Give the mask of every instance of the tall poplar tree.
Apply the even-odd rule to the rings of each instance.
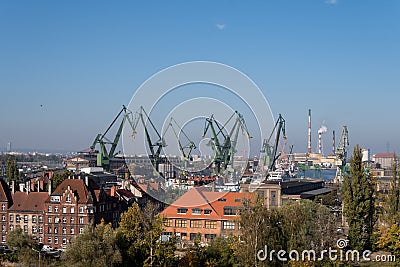
[[[367,172],[366,171],[362,162],[362,151],[358,144],[354,148],[353,155],[350,160],[350,175],[346,174],[344,180],[342,191],[344,208],[343,211],[349,226],[349,231],[348,235],[349,241],[349,246],[353,249],[359,250],[370,249],[373,242],[372,237],[376,214],[375,213],[375,186],[372,175]]]

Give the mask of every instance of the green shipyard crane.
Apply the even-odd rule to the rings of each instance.
[[[91,151],[95,151],[96,144],[99,144],[100,150],[97,154],[97,166],[102,167],[106,170],[110,172],[110,163],[120,151],[116,152],[116,149],[125,123],[127,120],[132,128],[133,128],[132,112],[130,111],[123,105],[121,110],[108,127],[104,133],[98,134],[90,147]],[[108,139],[106,136],[117,121],[122,115],[122,119],[118,128],[115,136],[113,140]],[[109,147],[109,149],[106,148]]]
[[[181,155],[185,161],[185,162],[190,161],[194,160],[193,159],[191,155],[192,150],[197,148],[194,142],[192,141],[178,124],[175,119],[171,117],[167,127],[165,129],[163,136],[165,136],[166,132],[171,128],[177,141]],[[182,143],[179,137],[180,137],[180,133],[181,133],[188,143],[186,145],[182,145]],[[175,127],[179,128],[179,135],[178,133]]]
[[[280,155],[282,154],[277,152],[279,143],[280,135],[282,134],[284,139],[286,140],[286,136],[285,121],[281,114],[280,113],[273,129],[269,138],[264,140],[262,146],[261,153],[265,153],[265,155],[264,164],[268,167],[266,175],[266,179],[270,178],[269,177],[270,172],[275,170],[275,164]],[[276,134],[273,147],[270,144],[271,138],[273,137],[274,133],[276,133]]]
[[[233,172],[233,161],[236,150],[237,141],[240,129],[242,129],[243,134],[246,134],[249,139],[253,137],[250,135],[243,117],[238,111],[235,111],[226,122],[223,126],[214,118],[214,115],[206,119],[205,126],[203,134],[203,139],[210,128],[212,136],[211,139],[214,143],[213,148],[215,152],[214,163],[216,167],[216,174],[220,174],[226,172]],[[227,128],[228,124],[233,118],[236,118],[232,128],[231,129],[228,134]]]
[[[160,158],[161,152],[163,147],[167,147],[163,137],[160,135],[151,119],[142,106],[141,106],[136,113],[135,119],[132,127],[135,135],[139,123],[140,121],[144,129],[144,132],[148,147],[150,151],[149,157],[152,164],[158,173],[159,170],[159,165],[161,161],[161,156]],[[147,122],[148,122],[151,128],[155,133],[158,139],[155,141],[153,141],[150,135],[149,128]]]
[[[343,128],[341,138],[335,152],[336,159],[335,160],[335,164],[337,167],[335,182],[340,183],[343,181],[343,178],[346,166],[347,160],[347,152],[349,144],[348,131],[347,126],[343,126]]]

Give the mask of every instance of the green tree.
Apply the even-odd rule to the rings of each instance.
[[[64,172],[59,172],[55,173],[53,178],[52,185],[52,191],[53,191],[66,179],[70,176],[74,175],[74,173],[72,171],[68,170],[64,170]]]
[[[12,156],[10,156],[7,158],[6,165],[6,171],[7,181],[10,182],[14,180],[16,181],[19,180],[19,173],[16,158]]]
[[[22,229],[20,227],[16,227],[16,228],[8,233],[7,238],[7,243],[12,249],[19,250],[25,247],[27,247],[31,245],[32,241],[28,234],[24,233]]]
[[[342,198],[344,207],[343,211],[349,226],[349,231],[348,236],[349,242],[349,246],[354,249],[359,250],[371,249],[373,241],[372,237],[375,221],[375,187],[372,175],[365,171],[362,161],[362,152],[360,147],[357,144],[354,148],[353,155],[350,160],[350,175],[345,175],[342,191]]]
[[[89,226],[84,229],[83,233],[75,237],[62,256],[64,266],[100,266],[116,266],[122,262],[121,254],[117,245],[113,230],[110,224],[105,224],[103,220],[102,223],[98,225],[94,228]]]
[[[163,231],[163,225],[164,219],[158,215],[157,216],[158,210],[157,206],[148,202],[143,212],[140,209],[136,203],[129,207],[127,212],[123,213],[121,216],[120,226],[117,232],[117,243],[120,248],[124,260],[123,262],[123,266],[175,266],[175,256],[174,258],[175,243],[171,240],[167,242],[162,242],[160,238]]]

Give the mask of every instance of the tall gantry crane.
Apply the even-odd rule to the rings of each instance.
[[[349,141],[348,134],[347,126],[343,126],[343,128],[341,138],[335,152],[336,159],[335,160],[335,164],[337,167],[336,175],[335,180],[336,183],[342,183],[345,169],[347,161],[347,150],[349,145]]]
[[[265,153],[264,165],[266,165],[267,166],[266,179],[268,179],[271,171],[275,171],[276,169],[275,164],[277,160],[280,156],[281,152],[278,153],[278,149],[279,141],[281,134],[283,135],[283,139],[286,140],[286,136],[285,121],[281,114],[280,113],[273,129],[269,138],[264,140],[263,143],[262,150],[261,148],[261,153]],[[276,133],[276,134],[273,147],[270,144],[271,138],[273,137],[274,133]]]
[[[193,159],[191,155],[192,150],[197,148],[195,144],[192,140],[190,140],[186,133],[183,130],[178,124],[175,119],[174,120],[171,116],[170,121],[164,131],[163,136],[165,136],[168,130],[172,129],[175,138],[176,138],[181,155],[183,158],[185,162],[185,169],[186,169],[188,161],[192,161]],[[180,138],[180,134],[182,134],[185,139],[186,139],[187,143],[188,144],[182,145]]]
[[[135,119],[132,125],[133,130],[135,135],[140,121],[144,129],[144,132],[148,147],[150,151],[149,159],[156,170],[159,171],[159,165],[161,161],[161,156],[160,158],[161,152],[163,147],[167,147],[164,138],[160,135],[151,119],[142,106],[141,106],[137,112],[136,111]],[[152,140],[147,122],[148,122],[150,126],[153,130],[156,135],[158,139],[155,141]]]
[[[96,144],[99,144],[100,150],[97,154],[97,166],[102,167],[106,170],[110,172],[110,160],[111,162],[120,151],[116,152],[116,150],[123,128],[126,121],[128,121],[131,127],[133,128],[133,121],[132,112],[123,105],[121,110],[103,134],[98,134],[90,147],[90,151],[95,151]],[[119,126],[115,136],[113,140],[108,139],[106,136],[117,121],[120,117],[122,115],[122,119]],[[106,148],[109,147],[109,149]]]
[[[243,134],[246,134],[249,139],[253,137],[250,135],[243,117],[238,111],[235,111],[226,122],[223,126],[214,118],[214,115],[206,119],[205,126],[203,134],[203,138],[205,137],[209,129],[211,129],[212,136],[211,139],[214,143],[213,142],[213,147],[215,154],[214,159],[214,163],[216,167],[216,174],[220,174],[226,172],[226,171],[231,172],[233,171],[233,165],[234,155],[237,151],[236,150],[237,142],[239,134],[239,130],[241,129]],[[235,121],[229,133],[227,129],[228,125],[234,117]]]

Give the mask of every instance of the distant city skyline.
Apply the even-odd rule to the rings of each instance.
[[[372,153],[400,151],[398,115],[400,59],[400,1],[322,1],[272,1],[249,3],[236,1],[168,2],[139,3],[126,1],[116,3],[109,1],[100,2],[8,1],[0,2],[0,31],[2,38],[0,45],[0,100],[0,151],[6,151],[9,142],[13,150],[28,149],[38,151],[78,151],[89,147],[98,133],[103,132],[123,105],[127,105],[136,89],[153,74],[165,68],[182,62],[199,60],[214,61],[229,65],[248,75],[261,88],[276,119],[279,113],[285,118],[289,145],[294,144],[294,152],[307,152],[307,137],[308,109],[312,109],[312,150],[318,151],[318,129],[324,124],[328,129],[323,136],[324,155],[331,152],[332,129],[336,131],[336,145],[339,140],[343,125],[348,126],[350,144],[370,148]],[[218,99],[224,100],[224,93],[216,93]]]

